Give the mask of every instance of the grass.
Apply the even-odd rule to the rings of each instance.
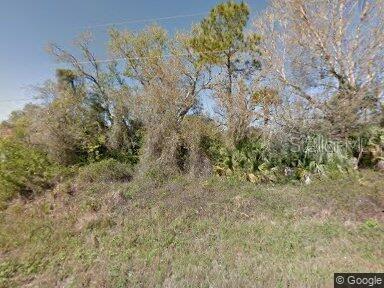
[[[309,185],[260,185],[217,178],[201,180],[182,178],[176,178],[159,187],[145,180],[125,181],[99,181],[63,184],[55,189],[51,194],[27,203],[16,201],[0,214],[0,287],[7,287],[288,287],[333,287],[333,272],[379,272],[384,270],[384,178],[382,174],[366,171],[358,177],[335,180],[318,180]]]

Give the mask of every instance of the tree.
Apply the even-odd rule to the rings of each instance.
[[[85,85],[77,85],[75,91],[69,86],[58,83],[47,83],[47,85],[51,85],[49,89],[47,86],[43,91],[53,90],[49,93],[54,95],[53,99],[45,104],[39,112],[34,115],[31,123],[30,136],[32,144],[40,147],[47,152],[52,159],[62,164],[73,164],[95,160],[102,156],[106,151],[106,137],[105,130],[98,119],[100,116],[87,102],[87,94]]]
[[[173,99],[169,104],[177,104],[177,117],[181,119],[190,111],[197,107],[198,101],[198,95],[204,87],[201,86],[202,74],[202,69],[195,64],[197,60],[195,55],[188,48],[186,44],[187,39],[186,35],[178,35],[173,39],[169,39],[165,30],[157,26],[151,26],[137,34],[130,31],[120,31],[113,29],[110,32],[110,50],[114,56],[125,60],[125,68],[123,73],[129,80],[136,91],[145,91],[154,85],[165,86],[170,86],[174,85],[173,91],[179,91],[179,99]],[[176,77],[175,73],[178,73],[177,79],[167,79],[172,77]]]
[[[59,69],[57,72],[57,85],[52,89],[55,95],[51,101],[62,96],[67,99],[70,94],[75,98],[79,109],[84,110],[91,119],[88,119],[89,123],[97,124],[99,132],[100,139],[103,138],[103,144],[110,154],[132,157],[137,155],[140,143],[140,132],[141,126],[140,122],[132,117],[131,101],[132,93],[129,86],[125,83],[116,61],[111,61],[107,66],[103,61],[99,61],[90,47],[92,38],[90,34],[84,33],[75,41],[75,45],[81,53],[81,58],[63,49],[54,43],[50,45],[48,51],[60,62],[71,67],[71,70],[67,69]]]
[[[68,88],[72,89],[74,92],[76,89],[76,81],[78,78],[78,77],[75,72],[69,69],[57,69],[56,72],[56,76],[57,82],[59,86],[59,89],[64,90]]]
[[[197,64],[197,55],[186,45],[190,36],[180,34],[173,38],[169,38],[164,30],[157,26],[151,26],[138,33],[127,31],[118,31],[114,29],[110,31],[110,50],[115,57],[124,59],[124,75],[131,84],[134,91],[136,91],[134,99],[135,115],[140,118],[144,125],[146,133],[141,162],[145,170],[155,167],[159,168],[164,172],[182,171],[186,169],[184,155],[185,149],[188,149],[182,133],[182,129],[185,117],[197,111],[199,106],[199,95],[203,88],[203,77],[202,68]]]
[[[212,81],[208,87],[212,90],[219,106],[219,113],[224,121],[228,132],[229,137],[234,144],[239,141],[246,135],[246,131],[253,121],[252,89],[251,85],[255,70],[260,68],[256,57],[259,38],[256,34],[246,34],[245,30],[249,17],[249,8],[244,2],[240,3],[230,1],[214,7],[208,17],[203,20],[193,31],[194,36],[190,41],[191,46],[200,56],[200,65],[207,65],[211,76]]]
[[[261,111],[260,114],[259,118],[262,118],[264,122],[264,125],[268,125],[271,117],[272,112],[271,109],[279,105],[281,100],[276,90],[275,90],[268,88],[262,88],[264,89],[259,89],[254,92],[252,99],[253,105],[258,106],[259,106]]]
[[[263,17],[255,21],[255,31],[263,37],[260,46],[262,55],[263,77],[284,96],[285,111],[281,111],[280,114],[288,114],[288,119],[295,119],[297,115],[305,114],[307,120],[313,119],[314,123],[322,121],[321,125],[329,127],[329,132],[334,136],[339,138],[348,136],[351,132],[366,124],[375,123],[382,110],[379,103],[383,101],[384,60],[383,46],[384,40],[384,2],[380,0],[368,0],[364,1],[348,0],[337,0],[333,1],[321,0],[293,0],[283,1],[273,0]],[[296,110],[297,105],[302,107],[302,114]],[[301,122],[308,122],[301,117]]]

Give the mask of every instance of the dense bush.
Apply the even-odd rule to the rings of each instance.
[[[268,141],[262,137],[259,136],[246,139],[237,144],[235,148],[231,149],[221,145],[211,146],[215,150],[210,154],[215,156],[215,170],[220,175],[235,175],[249,180],[255,182],[276,181],[290,179],[288,178],[302,180],[311,174],[316,174],[326,176],[330,176],[351,171],[353,167],[352,154],[352,150],[344,143],[327,139],[321,136],[309,136],[295,143],[287,141],[287,142]]]
[[[384,160],[384,128],[376,126],[371,126],[361,131],[352,136],[351,139],[355,145],[353,145],[353,150],[354,154],[358,159],[361,167],[373,167],[380,161]]]
[[[109,51],[115,58],[132,60],[119,63],[101,62],[91,50],[90,35],[84,34],[75,41],[79,53],[74,54],[54,44],[49,46],[51,54],[68,69],[58,69],[56,78],[38,89],[41,105],[30,105],[12,114],[6,123],[0,126],[0,137],[12,137],[17,140],[14,144],[8,140],[2,142],[0,179],[3,198],[10,198],[13,194],[30,195],[50,185],[52,160],[66,167],[80,167],[78,181],[83,183],[131,180],[132,166],[140,163],[137,174],[161,182],[171,176],[189,174],[198,177],[207,176],[213,173],[245,179],[255,183],[272,181],[307,180],[310,175],[334,176],[350,172],[354,168],[383,166],[384,130],[375,126],[383,111],[382,88],[371,74],[383,76],[381,61],[373,61],[378,70],[355,69],[337,71],[332,67],[357,62],[343,57],[356,53],[345,53],[334,58],[342,63],[328,63],[334,51],[325,56],[319,44],[312,46],[319,38],[305,32],[306,45],[297,44],[297,32],[308,24],[314,25],[312,31],[324,32],[323,39],[332,39],[332,29],[349,31],[346,23],[332,18],[321,27],[316,23],[301,23],[306,17],[298,18],[292,1],[283,26],[294,28],[270,33],[270,29],[281,21],[280,9],[284,8],[279,1],[272,1],[269,17],[263,19],[254,30],[246,31],[250,11],[246,4],[229,1],[219,5],[189,33],[183,33],[170,37],[165,30],[157,26],[151,26],[139,32],[110,30]],[[321,1],[320,6],[310,4],[307,8],[309,14],[320,12],[328,14],[331,1]],[[374,49],[371,55],[356,55],[357,59],[377,59],[381,52]],[[275,43],[291,43],[283,56]],[[380,12],[369,21],[381,23]],[[324,63],[305,63],[311,59],[324,59]],[[363,88],[357,85],[362,79],[370,79]],[[287,69],[283,80],[276,76]],[[306,1],[298,0],[295,5],[304,5]],[[359,74],[350,77],[351,70]],[[333,28],[322,30],[327,25]],[[330,85],[330,90],[321,90]]]
[[[11,139],[2,139],[0,142],[0,203],[4,204],[6,200],[8,200],[17,195],[29,197],[39,193],[51,186],[54,173],[54,167],[47,158],[45,154],[38,150]]]
[[[99,162],[96,162],[83,167],[79,171],[78,180],[82,183],[90,183],[100,181],[98,182],[121,181],[130,181],[133,175],[133,170],[130,164],[123,163],[113,159],[107,159]]]

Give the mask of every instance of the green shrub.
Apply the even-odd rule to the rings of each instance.
[[[233,149],[229,149],[225,147],[214,146],[214,152],[215,168],[216,173],[220,175],[234,175],[252,182],[268,182],[285,181],[291,179],[297,179],[302,180],[310,174],[315,174],[327,176],[341,175],[351,170],[352,166],[350,160],[353,152],[343,143],[327,139],[321,136],[314,135],[303,139],[297,143],[286,142],[284,143],[278,143],[275,141],[271,143],[266,142],[262,137],[255,137],[247,139],[241,142]]]
[[[54,167],[45,154],[38,150],[11,139],[2,139],[0,142],[0,202],[3,206],[6,201],[17,195],[28,197],[40,193],[52,185],[52,181],[54,173]]]
[[[370,126],[370,127],[351,137],[351,141],[356,144],[353,147],[355,156],[359,158],[360,162],[360,166],[365,167],[372,167],[379,161],[384,159],[384,128],[375,126]]]
[[[85,183],[101,182],[118,181],[131,181],[133,173],[132,165],[120,162],[114,159],[107,159],[99,162],[96,162],[80,168],[78,178],[79,181]]]
[[[353,168],[350,160],[352,156],[352,152],[349,146],[345,143],[328,139],[322,136],[316,135],[317,136],[308,137],[304,142],[299,154],[301,154],[297,163],[298,168],[306,169],[309,173],[312,173],[330,176],[346,172]]]

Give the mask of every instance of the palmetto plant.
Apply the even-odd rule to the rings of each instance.
[[[216,164],[217,171],[221,174],[232,174],[243,177],[244,176],[252,182],[276,181],[282,178],[295,178],[303,180],[310,174],[320,174],[326,176],[335,173],[343,173],[350,170],[351,166],[351,159],[352,152],[348,145],[337,141],[333,141],[320,136],[313,135],[306,138],[299,143],[294,144],[289,142],[276,145],[272,145],[261,138],[244,140],[233,149],[221,148]]]
[[[325,138],[321,136],[316,136],[308,138],[304,148],[304,163],[306,167],[308,167],[311,172],[324,174],[328,168],[335,168],[341,171],[348,166],[350,156],[350,152],[347,145],[343,145],[345,144],[337,141],[333,141]]]

